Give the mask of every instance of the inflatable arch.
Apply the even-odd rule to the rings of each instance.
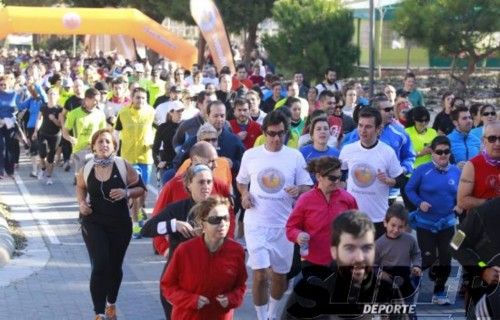
[[[0,39],[5,38],[8,34],[17,33],[53,34],[65,35],[84,34],[95,35],[99,34],[120,35],[127,35],[136,39],[166,58],[177,62],[185,68],[190,69],[193,63],[197,63],[197,48],[181,38],[166,30],[160,25],[136,9],[112,8],[73,8],[51,7],[29,7],[7,6],[0,9]]]

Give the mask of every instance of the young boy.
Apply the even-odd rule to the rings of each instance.
[[[378,265],[386,277],[394,279],[395,275],[401,277],[404,281],[402,285],[399,285],[403,298],[407,298],[413,295],[416,288],[413,287],[410,276],[421,277],[421,251],[415,238],[410,234],[405,232],[408,222],[408,212],[402,204],[394,203],[387,211],[384,222],[386,233],[376,240],[375,261],[375,265]]]

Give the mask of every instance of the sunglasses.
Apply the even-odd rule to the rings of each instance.
[[[425,118],[426,119],[415,119],[416,122],[427,123],[429,122],[429,119]]]
[[[440,156],[443,155],[449,155],[451,151],[449,150],[451,149],[437,149],[439,150],[434,150],[434,153]]]
[[[392,107],[388,107],[381,109],[386,112],[390,112],[394,110],[394,108]]]
[[[328,174],[327,179],[332,182],[336,182],[340,180],[342,176],[330,175],[329,176]]]
[[[218,225],[223,221],[228,222],[229,220],[229,215],[224,215],[226,216],[211,216],[207,217],[207,219],[203,220],[212,225]]]
[[[487,116],[485,117],[490,116],[496,116],[496,112],[494,111],[490,112],[486,112],[482,113],[482,116]]]
[[[207,139],[203,139],[203,141],[207,142],[212,143],[218,142],[218,138],[205,138]]]
[[[485,137],[488,142],[490,143],[494,143],[498,140],[500,140],[500,136],[492,136],[494,135],[486,137]]]
[[[270,136],[271,137],[275,137],[277,136],[282,137],[284,136],[286,132],[283,130],[281,131],[266,131],[266,135]]]

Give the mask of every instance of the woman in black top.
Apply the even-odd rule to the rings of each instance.
[[[56,88],[50,88],[48,91],[48,103],[42,106],[40,109],[39,117],[35,126],[35,130],[33,134],[33,137],[38,139],[40,163],[40,167],[45,171],[47,180],[46,181],[47,186],[53,184],[51,177],[53,172],[55,155],[56,149],[60,142],[61,136],[61,124],[59,120],[59,115],[62,111],[62,107],[56,104],[59,99],[59,94]],[[41,124],[39,127],[38,124],[41,120]]]
[[[213,177],[211,169],[205,165],[198,164],[190,167],[186,172],[183,179],[184,185],[190,196],[190,198],[172,203],[157,215],[146,222],[141,231],[141,235],[145,237],[153,237],[163,235],[169,235],[169,256],[172,257],[176,248],[183,242],[197,235],[199,231],[194,228],[194,217],[190,217],[190,210],[195,204],[200,202],[209,198],[213,188]],[[160,297],[165,313],[166,319],[170,319],[172,305],[162,296],[160,288]],[[170,259],[168,259],[162,274],[161,279],[166,270]]]
[[[90,289],[96,316],[96,320],[109,319],[116,319],[116,313],[115,304],[122,278],[122,264],[132,233],[132,224],[128,204],[128,198],[136,198],[144,194],[145,187],[137,173],[125,160],[115,157],[116,143],[113,137],[111,128],[98,130],[92,137],[91,146],[94,157],[94,164],[86,178],[83,169],[78,173],[76,190],[80,213],[82,234],[90,257],[91,265]],[[121,174],[118,163],[125,165],[126,175]]]
[[[452,132],[455,127],[451,118],[450,114],[454,107],[454,103],[455,97],[451,91],[448,91],[443,94],[442,99],[442,103],[443,107],[442,111],[437,114],[432,127],[437,131],[439,135],[447,135]]]
[[[184,106],[180,103],[175,105],[167,114],[166,122],[162,123],[157,129],[152,149],[154,161],[160,175],[162,178],[165,171],[172,168],[172,162],[176,154],[172,142],[176,131],[181,121],[182,112],[184,111]]]

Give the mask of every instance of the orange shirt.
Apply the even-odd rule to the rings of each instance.
[[[230,186],[232,185],[232,178],[231,167],[227,158],[223,157],[216,158],[216,167],[213,172],[215,177]],[[190,166],[191,164],[191,159],[186,159],[176,172],[175,176],[183,175]]]

